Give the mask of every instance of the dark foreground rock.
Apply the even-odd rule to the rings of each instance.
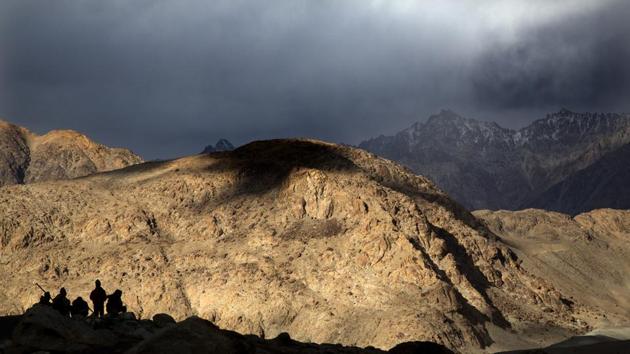
[[[208,353],[237,354],[272,353],[386,353],[380,349],[349,347],[333,344],[323,344],[303,343],[292,340],[288,334],[284,333],[273,339],[268,340],[252,335],[245,336],[232,331],[223,330],[208,321],[195,316],[176,323],[166,314],[155,315],[154,320],[138,320],[133,316],[124,316],[120,318],[77,320],[64,317],[48,306],[35,305],[22,316],[0,317],[0,326],[3,332],[0,338],[0,353],[15,354],[40,352],[57,353],[128,353],[132,354],[157,353]],[[431,342],[410,342],[397,345],[389,352],[398,354],[445,353],[453,353],[445,347]]]

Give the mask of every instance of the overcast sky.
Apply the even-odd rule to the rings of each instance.
[[[194,153],[223,136],[238,145],[256,139],[303,136],[354,144],[378,134],[391,134],[446,107],[472,118],[496,121],[508,127],[519,127],[563,106],[578,111],[630,111],[630,0],[597,0],[344,0],[183,0],[161,1],[137,0],[52,1],[2,0],[0,4],[0,117],[40,133],[56,128],[74,128],[105,144],[128,147],[150,160]]]

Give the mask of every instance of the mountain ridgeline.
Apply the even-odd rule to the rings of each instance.
[[[81,177],[98,172],[117,169],[142,162],[141,158],[129,150],[121,148],[112,148],[96,143],[80,133],[70,130],[54,130],[44,135],[39,136],[22,127],[0,120],[0,187],[4,185],[21,184],[41,181]]]
[[[572,214],[576,214],[588,210],[601,208],[630,209],[630,189],[628,185],[630,178],[630,143],[605,155],[590,166],[571,175],[561,182],[551,187],[543,194],[530,203],[531,207],[549,210],[557,210]]]
[[[401,342],[423,340],[440,343],[459,351],[468,352],[488,347],[537,328],[555,327],[572,334],[589,329],[588,318],[599,310],[572,303],[551,284],[521,267],[518,257],[499,238],[424,177],[360,149],[309,140],[274,140],[249,143],[229,152],[201,154],[170,161],[149,162],[77,179],[0,187],[0,309],[0,313],[19,313],[40,297],[34,281],[51,290],[63,284],[71,296],[84,296],[94,278],[124,290],[128,308],[143,318],[162,312],[170,313],[177,319],[198,315],[228,329],[272,339],[284,331],[300,341],[390,348]]]
[[[39,137],[15,125],[3,124],[1,172],[5,182],[0,189],[0,315],[21,314],[41,296],[35,282],[50,290],[64,286],[71,297],[86,296],[94,278],[125,292],[125,305],[143,319],[166,311],[182,322],[172,329],[185,338],[192,332],[201,348],[221,342],[216,329],[197,315],[227,329],[259,336],[240,341],[251,347],[272,345],[262,338],[286,338],[279,344],[290,352],[319,351],[331,352],[331,346],[315,346],[286,341],[287,335],[300,341],[389,349],[400,343],[419,340],[439,343],[459,352],[486,352],[544,345],[584,332],[602,324],[618,326],[627,323],[627,261],[628,212],[602,209],[572,217],[563,214],[538,210],[469,213],[429,180],[400,165],[360,149],[312,140],[276,140],[252,142],[230,151],[209,152],[167,161],[136,163],[140,159],[126,150],[106,148],[73,131],[55,131]],[[594,174],[616,168],[616,156],[625,154],[622,118],[610,115],[581,117],[579,122],[597,122],[600,126],[550,136],[567,144],[548,143],[558,158],[545,160],[577,170],[551,189],[564,199]],[[446,112],[429,120],[437,136],[454,136],[452,151],[477,144],[480,156],[503,153],[505,160],[481,166],[502,171],[508,157],[530,152],[529,167],[544,156],[541,133],[513,132],[492,123],[480,123]],[[52,331],[62,338],[61,347],[79,337],[72,331],[54,332],[65,325],[41,328],[31,326],[36,314],[49,318],[46,312],[28,311],[16,328],[10,340],[18,346],[51,338]],[[172,337],[170,332],[157,331],[151,322],[142,321],[147,338],[112,337],[113,342],[149,348],[142,352],[154,352]],[[569,159],[565,153],[578,140],[603,157],[585,168],[584,152]],[[455,167],[464,157],[448,160],[446,141],[431,150]],[[563,125],[571,113],[565,112],[532,125]],[[429,139],[431,135],[418,125],[405,139]],[[622,188],[624,173],[619,169],[615,182]],[[222,150],[230,145],[220,141],[211,149]],[[595,196],[609,179],[588,192]],[[93,345],[103,346],[100,334]]]
[[[605,165],[607,176],[617,180],[627,172],[630,137],[630,114],[577,113],[563,109],[518,130],[504,128],[493,122],[486,122],[462,117],[451,111],[446,110],[432,116],[425,122],[419,122],[393,136],[382,136],[362,142],[359,147],[406,165],[416,172],[430,178],[441,188],[469,209],[517,209],[531,207],[542,207],[573,214],[601,207],[630,208],[630,198],[619,199],[619,188],[624,189],[630,188],[623,183],[611,184],[601,183],[599,170]],[[597,190],[584,191],[581,186],[597,186]],[[584,197],[574,197],[573,193],[591,193]],[[589,166],[594,171],[588,172]]]

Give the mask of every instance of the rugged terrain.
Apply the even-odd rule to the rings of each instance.
[[[99,319],[80,319],[64,317],[48,306],[35,305],[23,315],[0,317],[0,353],[30,353],[34,352],[73,353],[91,353],[166,354],[179,353],[183,354],[208,353],[235,354],[296,354],[300,353],[353,354],[380,354],[386,352],[373,348],[346,347],[334,344],[301,343],[291,339],[287,333],[281,333],[274,339],[266,339],[251,335],[245,336],[235,332],[220,329],[209,321],[194,316],[178,323],[168,314],[156,314],[152,320],[146,319],[139,320],[131,313],[125,313],[122,317]],[[431,342],[408,342],[399,344],[388,352],[392,354],[453,354],[447,348]]]
[[[561,182],[551,187],[531,202],[528,206],[548,210],[563,211],[570,214],[575,214],[601,208],[630,209],[630,187],[628,181],[630,181],[630,144],[626,144],[620,148],[605,155],[591,165],[573,174]]]
[[[513,250],[523,262],[522,266],[536,275],[549,281],[572,301],[599,310],[600,314],[593,317],[589,323],[598,330],[588,337],[578,337],[556,345],[546,351],[550,353],[621,353],[630,350],[630,291],[630,248],[627,243],[630,238],[630,211],[626,210],[600,209],[580,214],[574,217],[561,213],[532,209],[518,211],[477,211],[473,213],[479,218]],[[612,343],[614,338],[627,341]],[[575,348],[585,346],[580,351]]]
[[[630,114],[577,113],[563,109],[518,130],[504,128],[493,122],[486,122],[462,117],[449,110],[432,116],[425,122],[419,122],[393,136],[382,136],[361,143],[360,147],[408,166],[417,173],[427,176],[456,200],[470,209],[519,209],[535,206],[553,206],[555,210],[569,213],[586,211],[589,206],[602,207],[615,207],[621,204],[616,199],[601,195],[597,203],[580,203],[567,196],[559,196],[558,187],[553,191],[546,193],[550,188],[570,178],[583,169],[587,168],[630,142]],[[592,173],[575,178],[585,185],[601,186],[595,175]],[[626,185],[622,185],[624,196],[628,194]],[[622,203],[626,206],[630,201],[626,199]],[[619,168],[623,168],[623,162],[619,162]],[[585,181],[585,176],[594,178]]]
[[[118,148],[112,148],[96,143],[80,133],[69,130],[54,130],[42,136],[37,135],[22,127],[0,120],[0,186],[7,185],[28,183],[40,181],[80,177],[97,172],[117,169],[142,162],[141,158],[126,149]]]
[[[159,312],[172,313],[178,320],[196,314],[224,328],[271,338],[284,331],[301,341],[338,343],[387,349],[404,341],[426,340],[441,343],[455,350],[471,352],[518,337],[518,344],[529,343],[529,333],[536,334],[536,343],[545,344],[571,334],[587,331],[597,311],[567,297],[547,281],[523,268],[520,258],[480,222],[427,180],[396,164],[359,149],[308,140],[275,140],[250,143],[233,151],[198,155],[171,161],[146,163],[77,179],[0,187],[0,309],[0,313],[21,313],[39,298],[35,281],[52,290],[65,286],[71,297],[87,295],[98,277],[108,291],[120,288],[130,309],[143,318]],[[542,337],[535,329],[552,331]]]
[[[564,294],[580,303],[603,309],[606,316],[599,319],[598,327],[609,325],[610,320],[630,319],[630,248],[627,243],[630,238],[630,211],[626,210],[600,209],[578,215],[574,217],[560,213],[534,209],[518,211],[479,211],[473,212],[516,253],[523,262],[523,266],[540,277],[548,280]]]

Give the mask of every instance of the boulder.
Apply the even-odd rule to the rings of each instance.
[[[173,317],[167,314],[163,313],[159,313],[155,315],[154,315],[152,319],[155,325],[156,325],[161,328],[176,324],[176,322]]]
[[[181,322],[167,327],[163,329],[150,338],[141,342],[126,353],[131,354],[145,354],[176,353],[180,354],[195,353],[211,353],[240,354],[255,353],[254,347],[243,339],[243,337],[235,333],[221,330],[210,322],[197,317],[191,317]]]
[[[277,337],[273,339],[273,341],[281,345],[289,345],[293,344],[293,342],[289,334],[285,332],[279,333]]]

